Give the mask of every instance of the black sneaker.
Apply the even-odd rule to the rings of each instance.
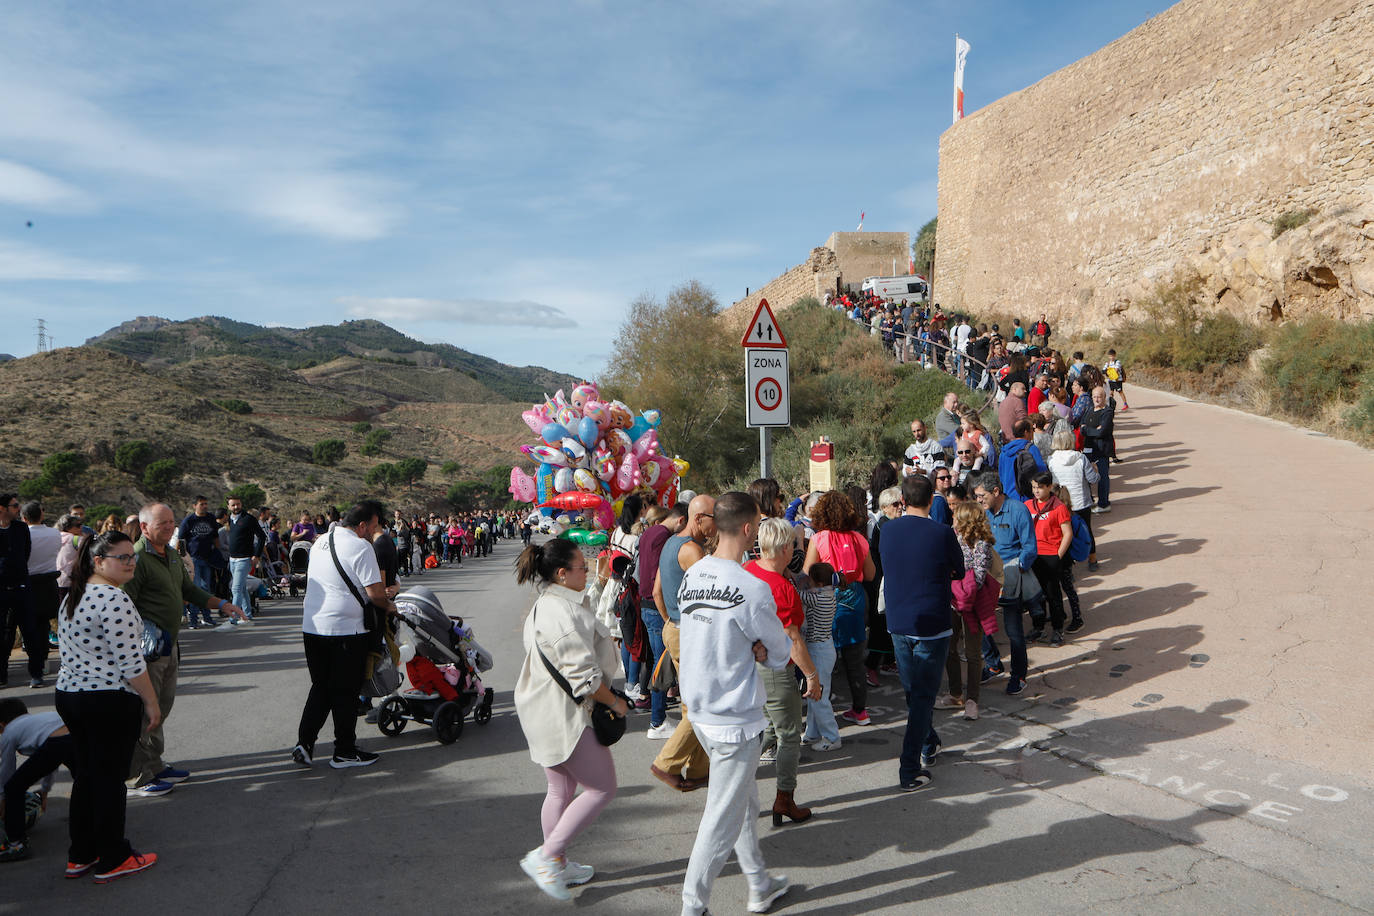
[[[1007,696],[1016,696],[1022,693],[1026,685],[1025,680],[1012,677],[1009,682],[1006,689]]]
[[[1099,571],[1099,567],[1100,565],[1099,561],[1094,560],[1089,562],[1088,567],[1088,571],[1094,573]]]
[[[899,789],[904,792],[913,792],[918,791],[927,787],[932,783],[933,779],[932,775],[926,770],[921,770],[913,779],[902,779],[899,783]]]
[[[378,761],[380,755],[359,749],[347,755],[336,754],[331,758],[330,766],[337,769],[368,766]]]
[[[1084,619],[1080,616],[1074,616],[1065,629],[1066,632],[1073,633],[1082,629],[1084,625]]]
[[[1064,640],[1063,635],[1061,631],[1057,630],[1053,632],[1048,641],[1049,647],[1062,647]]]
[[[1025,635],[1026,641],[1029,643],[1038,642],[1044,637],[1044,630],[1043,626],[1038,626],[1034,629]]]
[[[982,674],[980,682],[985,683],[997,677],[1002,675],[1004,671],[1003,667],[999,666],[995,668],[984,668]]]
[[[293,749],[291,756],[294,761],[303,766],[309,767],[313,765],[313,746],[306,745],[298,743]]]

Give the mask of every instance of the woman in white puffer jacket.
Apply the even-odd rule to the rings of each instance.
[[[1046,459],[1056,487],[1064,487],[1069,493],[1069,506],[1072,512],[1084,521],[1091,535],[1091,515],[1092,499],[1089,487],[1098,480],[1098,473],[1093,462],[1075,447],[1074,435],[1071,431],[1060,429],[1052,439],[1053,453]],[[1098,567],[1095,536],[1093,536],[1089,560],[1089,572],[1096,572]]]

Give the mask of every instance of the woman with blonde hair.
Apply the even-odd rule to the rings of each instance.
[[[803,637],[804,613],[799,593],[787,576],[793,541],[793,527],[781,518],[763,518],[757,538],[760,557],[747,563],[744,569],[768,585],[775,601],[777,615],[791,643],[790,660],[786,666],[776,670],[758,663],[757,668],[767,694],[765,713],[767,720],[762,739],[763,760],[775,760],[777,792],[772,811],[774,827],[781,826],[785,817],[797,823],[810,819],[811,809],[797,806],[794,799],[800,755],[802,728],[802,699],[815,700],[821,696],[821,678]],[[805,677],[805,690],[799,689],[796,672]]]
[[[982,637],[997,632],[996,608],[1001,589],[1000,574],[1000,559],[993,549],[994,538],[986,512],[977,502],[967,501],[955,505],[953,513],[953,525],[965,562],[965,577],[952,584],[953,605],[956,611],[946,664],[951,698],[960,702],[937,703],[937,707],[963,710],[965,719],[976,720],[979,715]]]
[[[990,436],[987,432],[977,412],[970,408],[961,413],[960,418],[961,433],[960,438],[969,443],[974,450],[974,460],[983,462],[981,466],[992,466],[995,462],[996,451]]]
[[[516,710],[534,762],[544,767],[548,787],[541,814],[543,844],[527,853],[519,865],[544,893],[560,901],[572,898],[567,887],[586,883],[595,875],[592,867],[566,859],[567,844],[592,824],[617,793],[615,765],[608,747],[600,743],[590,723],[593,704],[605,703],[617,717],[629,715],[626,700],[610,687],[618,662],[610,633],[597,619],[584,594],[589,566],[576,544],[558,537],[546,543],[527,546],[516,561],[517,583],[535,582],[538,597],[522,628],[525,655],[514,692]]]

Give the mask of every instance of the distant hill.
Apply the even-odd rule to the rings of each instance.
[[[6,417],[6,453],[0,464],[0,490],[11,491],[39,475],[44,459],[60,451],[78,451],[89,467],[49,499],[54,503],[116,504],[129,511],[152,497],[170,500],[179,514],[199,492],[220,500],[228,488],[249,482],[263,487],[271,503],[292,512],[341,503],[367,492],[406,508],[445,508],[444,493],[455,480],[480,479],[521,460],[517,447],[530,439],[519,413],[529,404],[499,397],[484,385],[455,369],[342,357],[322,365],[294,371],[245,355],[210,356],[167,365],[146,365],[98,345],[62,349],[0,363],[0,416]],[[149,492],[140,471],[115,468],[116,450],[133,439],[149,441],[155,458],[175,458],[180,475],[161,492]],[[426,474],[414,488],[369,486],[365,476],[374,465],[417,457],[429,462]],[[344,440],[348,453],[337,465],[326,467],[312,463],[313,444],[328,437]],[[388,435],[372,455],[361,454],[368,434],[381,431]],[[455,479],[440,473],[440,466],[452,460],[462,468]]]
[[[213,357],[244,356],[283,369],[311,369],[348,357],[356,361],[335,369],[341,372],[357,367],[357,361],[391,363],[420,368],[453,370],[477,382],[480,387],[468,387],[462,397],[454,398],[451,385],[444,385],[445,392],[430,392],[423,385],[413,386],[406,396],[390,400],[461,400],[473,403],[495,399],[535,402],[558,389],[576,385],[579,379],[541,367],[514,367],[448,344],[423,343],[375,320],[361,320],[306,328],[264,327],[221,317],[209,316],[181,321],[139,316],[86,341],[87,345],[117,352],[151,369],[177,366]],[[356,373],[364,376],[362,387],[373,386],[366,373]]]

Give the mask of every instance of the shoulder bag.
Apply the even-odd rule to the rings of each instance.
[[[593,730],[598,742],[604,746],[610,746],[619,741],[626,731],[627,719],[614,713],[610,706],[595,700],[590,717]],[[581,701],[574,693],[568,681],[549,660],[539,647],[536,634],[535,647],[543,664],[551,676],[575,704],[580,705]],[[611,687],[612,692],[624,699],[625,695]]]

